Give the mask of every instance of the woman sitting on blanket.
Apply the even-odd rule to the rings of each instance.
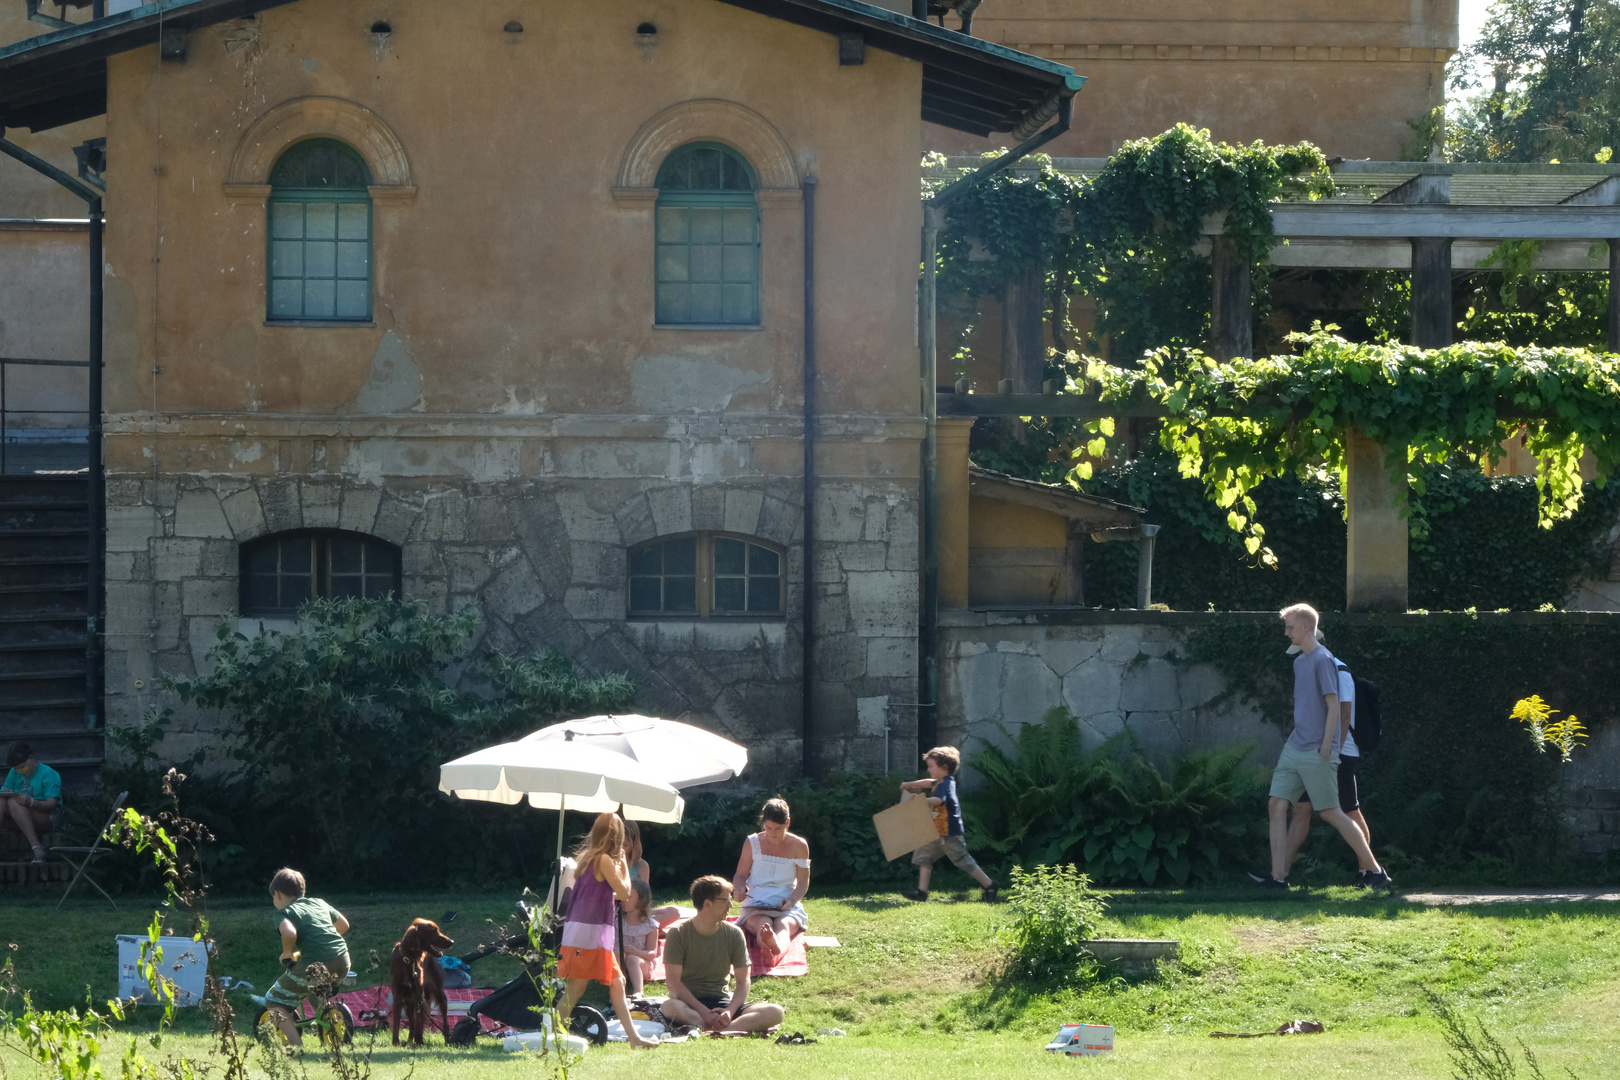
[[[801,901],[808,891],[810,876],[809,850],[805,839],[788,831],[790,820],[788,804],[779,797],[767,801],[759,815],[760,832],[750,835],[742,850],[734,878],[734,896],[743,903],[739,926],[757,939],[764,958],[774,965],[793,938],[802,934],[809,922]]]

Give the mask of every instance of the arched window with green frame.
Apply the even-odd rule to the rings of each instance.
[[[756,174],[746,160],[734,150],[716,143],[696,142],[678,148],[665,159],[657,177],[656,244],[656,323],[666,325],[756,325],[760,322],[759,283],[760,248]]]
[[[268,236],[267,316],[270,321],[369,322],[372,314],[372,205],[367,189],[372,180],[365,162],[353,149],[335,140],[320,138],[301,141],[282,154],[272,170]]]

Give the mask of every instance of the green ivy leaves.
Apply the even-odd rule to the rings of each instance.
[[[1086,372],[1106,401],[1153,400],[1171,412],[1160,430],[1160,444],[1176,456],[1182,476],[1202,478],[1209,499],[1229,512],[1228,527],[1243,534],[1250,552],[1271,563],[1249,493],[1266,477],[1301,476],[1316,468],[1344,471],[1347,432],[1354,428],[1387,450],[1386,466],[1401,473],[1413,493],[1422,497],[1425,464],[1439,464],[1457,455],[1481,462],[1499,462],[1507,439],[1518,437],[1536,458],[1541,527],[1569,518],[1581,503],[1583,458],[1590,453],[1600,486],[1620,462],[1620,357],[1572,348],[1519,348],[1493,343],[1468,342],[1435,351],[1393,344],[1354,344],[1320,327],[1289,338],[1301,354],[1214,363],[1200,354],[1161,349],[1144,357],[1140,369],[1091,362]],[[1414,536],[1421,536],[1422,520],[1413,520]]]

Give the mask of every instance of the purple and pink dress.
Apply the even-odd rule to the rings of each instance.
[[[616,956],[615,898],[610,884],[598,878],[595,866],[584,869],[577,875],[562,933],[558,964],[558,976],[565,979],[588,979],[607,984],[624,977]]]

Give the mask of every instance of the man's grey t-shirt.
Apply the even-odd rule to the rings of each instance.
[[[1326,719],[1325,695],[1339,693],[1339,674],[1336,660],[1325,646],[1319,645],[1309,652],[1302,652],[1294,659],[1294,728],[1287,741],[1287,745],[1306,751],[1320,751],[1325,731]],[[1342,741],[1342,729],[1335,739],[1333,749],[1337,751]]]

